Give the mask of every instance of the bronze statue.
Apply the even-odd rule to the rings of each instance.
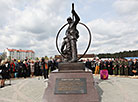
[[[72,19],[71,17],[67,18],[67,21],[69,25],[67,29],[65,35],[67,36],[63,38],[65,39],[64,40],[61,47],[61,52],[66,58],[66,60],[64,61],[71,62],[77,62],[77,58],[78,60],[77,55],[77,46],[76,42],[77,44],[77,40],[79,37],[79,31],[77,29],[77,24],[79,23],[80,19],[76,12],[75,13],[74,7],[74,3],[72,6],[72,12],[71,10],[72,15]]]
[[[88,50],[91,44],[91,33],[88,27],[84,24],[80,22],[79,23],[80,19],[79,16],[77,14],[74,9],[74,4],[72,4],[72,9],[71,14],[72,12],[72,19],[71,17],[67,18],[67,23],[60,28],[57,34],[56,39],[56,46],[58,51],[61,55],[63,58],[65,62],[76,62],[84,56]],[[89,36],[89,40],[88,40],[89,42],[87,48],[86,46],[86,50],[84,50],[84,53],[80,56],[78,58],[77,53],[77,40],[79,37],[79,31],[77,29],[77,25],[79,24],[85,27],[88,32]],[[62,44],[61,49],[59,49],[58,44],[58,39],[59,35],[64,28],[65,27],[67,26],[68,24],[68,27],[65,33],[65,38],[64,36]]]

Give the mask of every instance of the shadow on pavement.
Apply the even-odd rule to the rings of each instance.
[[[100,101],[101,102],[103,93],[103,90],[97,85],[96,84],[96,89],[97,89]]]
[[[95,79],[95,86],[97,90],[99,96],[100,102],[101,102],[102,99],[103,91],[100,87],[99,84],[105,80],[97,79]]]

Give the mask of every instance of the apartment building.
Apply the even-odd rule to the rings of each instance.
[[[22,60],[27,59],[25,58],[31,59],[35,59],[35,52],[32,50],[26,50],[18,49],[20,50],[16,49],[7,49],[9,48],[5,49],[4,53],[5,52],[6,52],[7,58],[15,59]]]

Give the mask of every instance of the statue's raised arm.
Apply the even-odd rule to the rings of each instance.
[[[79,23],[80,19],[78,15],[77,14],[73,8],[72,13],[75,18],[75,20],[73,26],[75,26]]]

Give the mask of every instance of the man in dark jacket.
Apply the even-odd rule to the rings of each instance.
[[[47,79],[48,77],[48,70],[49,72],[48,67],[48,63],[47,61],[46,63],[44,58],[42,58],[41,64],[43,71],[44,79]]]
[[[92,73],[94,74],[96,65],[96,63],[93,59],[91,62]]]
[[[133,72],[132,71],[134,63],[131,58],[128,63],[129,71],[129,75],[132,76],[133,76]]]
[[[18,60],[18,64],[17,69],[16,69],[18,74],[17,75],[18,79],[20,77],[22,77],[23,64],[24,63],[20,62],[20,60]]]
[[[34,65],[34,74],[35,76],[39,76],[40,74],[40,65],[38,60],[37,60]]]
[[[137,75],[138,73],[138,62],[136,58],[134,61],[134,64],[132,69],[133,75]]]
[[[85,64],[85,68],[86,66],[87,68],[92,70],[91,63],[91,62],[88,58]]]

